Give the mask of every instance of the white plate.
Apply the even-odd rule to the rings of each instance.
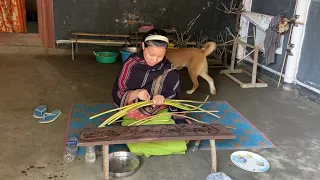
[[[231,160],[235,165],[244,170],[252,172],[265,172],[269,170],[270,166],[269,162],[266,159],[259,155],[252,152],[246,151],[237,151],[233,153],[232,153],[230,157]]]

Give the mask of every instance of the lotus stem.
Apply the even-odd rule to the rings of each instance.
[[[221,118],[211,112],[219,112],[217,111],[208,111],[201,108],[207,101],[209,97],[208,95],[205,100],[203,102],[197,101],[186,100],[182,100],[166,99],[164,103],[164,105],[172,106],[183,110],[185,111],[180,112],[170,112],[152,116],[139,120],[136,121],[130,124],[129,125],[129,126],[137,124],[142,124],[149,121],[153,120],[164,115],[173,115],[186,118],[195,121],[199,123],[205,123],[198,120],[181,114],[188,113],[197,113],[204,112],[209,114],[218,118]],[[149,101],[139,102],[125,106],[118,108],[106,111],[96,115],[95,115],[89,118],[92,119],[112,112],[119,111],[111,116],[102,123],[99,127],[103,127],[108,124],[109,125],[115,122],[119,122],[118,119],[126,115],[129,111],[147,106],[153,105],[154,104],[152,100]],[[201,104],[197,106],[196,106],[186,103],[190,103]]]
[[[90,117],[89,119],[93,119],[103,115],[106,114],[116,111],[128,108],[135,106],[140,103],[146,103],[144,102],[139,102],[125,106],[121,107],[106,111]]]
[[[209,114],[218,118],[221,118],[219,116],[212,113],[199,107],[196,108],[204,112]],[[195,107],[197,107],[189,104],[185,104],[186,106]]]
[[[93,119],[103,115],[106,114],[116,111],[121,110],[128,108],[130,108],[139,104],[142,104],[148,102],[153,102],[151,101],[145,101],[143,102],[139,102],[129,105],[121,107],[106,111],[90,117],[89,119]],[[186,100],[182,100],[168,99],[164,100],[167,102],[175,102],[173,103],[181,102],[198,103],[202,104],[207,103],[207,101],[209,97],[208,95],[205,100],[203,102],[199,101]]]
[[[138,120],[137,120],[134,122],[128,125],[129,126],[137,124],[141,121],[146,121],[144,120],[152,119],[166,115],[172,114],[168,112],[166,113],[159,114],[157,115],[151,116]]]
[[[180,112],[172,112],[175,113],[179,114],[188,113],[201,113],[205,111],[182,111]],[[215,112],[220,112],[216,110],[211,110],[213,111],[206,111],[208,112],[212,112],[210,113]]]
[[[208,123],[200,121],[194,118],[187,116],[179,114],[172,114],[179,117],[183,117],[197,122],[200,123],[204,124],[208,124]]]
[[[111,124],[118,119],[126,115],[128,112],[129,111],[133,109],[137,109],[145,106],[151,105],[154,103],[149,101],[148,102],[144,102],[140,104],[138,104],[135,106],[133,106],[129,108],[123,109],[125,110],[120,111],[107,119],[107,120],[103,123],[98,127],[102,127],[107,124],[109,125]]]

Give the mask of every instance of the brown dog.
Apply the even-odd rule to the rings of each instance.
[[[209,42],[204,45],[202,49],[194,48],[182,48],[174,49],[168,48],[166,54],[166,56],[171,63],[176,67],[187,67],[188,69],[189,74],[193,83],[193,87],[192,89],[187,91],[186,94],[191,94],[198,88],[199,84],[197,79],[199,75],[200,76],[206,80],[209,84],[210,88],[210,93],[214,95],[216,91],[213,79],[208,75],[208,66],[206,57],[213,52],[216,48],[216,43],[212,42]]]

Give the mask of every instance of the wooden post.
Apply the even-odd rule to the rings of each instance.
[[[233,44],[232,54],[231,61],[230,70],[233,71],[235,66],[236,52],[237,51],[238,37],[235,37]]]
[[[76,52],[78,52],[78,35],[76,35]]]
[[[255,46],[254,51],[254,58],[253,62],[254,60],[253,64],[252,77],[251,83],[254,84],[256,83],[257,69],[258,63],[258,59],[259,51],[258,46]]]
[[[128,47],[128,39],[129,38],[125,37],[125,47]]]
[[[227,46],[224,46],[224,54],[225,52],[224,57],[224,65],[228,66],[228,50]],[[228,37],[228,35],[226,32],[225,40],[227,41]],[[225,41],[224,43],[226,43]]]
[[[138,32],[135,32],[136,40],[136,47],[138,47]]]
[[[211,167],[211,172],[213,173],[217,172],[217,162],[216,153],[216,149],[215,140],[210,140],[211,154],[211,160],[212,158]]]
[[[74,43],[72,41],[72,60],[74,60]]]
[[[240,26],[239,28],[240,22],[240,18],[241,14],[237,14],[236,20],[235,33],[235,34],[239,34],[239,32]]]
[[[277,86],[278,87],[280,86],[281,80],[283,74],[284,66],[286,62],[288,53],[288,51],[286,51],[284,56],[283,59],[281,70],[279,77],[278,83]],[[292,31],[294,24],[292,24],[290,25],[289,38],[287,42],[287,46],[285,47],[288,47],[291,42]]]
[[[103,162],[104,176],[105,178],[103,179],[108,180],[109,180],[109,145],[103,145]]]

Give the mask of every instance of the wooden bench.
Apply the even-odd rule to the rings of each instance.
[[[210,140],[211,154],[212,161],[211,166],[212,172],[216,172],[217,165],[216,158],[216,154],[215,139],[233,139],[236,137],[226,127],[218,124],[175,124],[173,125],[156,125],[134,126],[122,127],[124,126],[114,126],[102,128],[85,129],[81,131],[80,135],[79,146],[90,146],[103,145],[103,158],[104,174],[105,180],[109,180],[109,145],[116,144],[123,144],[139,142],[150,142],[170,140]]]
[[[146,30],[138,29],[138,31],[133,32],[133,37],[132,35],[130,39],[132,43],[132,45],[135,44],[137,48],[139,44],[141,44],[143,38],[143,34],[144,35],[150,30]],[[164,30],[168,35],[169,36],[177,33],[177,30],[175,29],[164,29]],[[139,37],[140,33],[142,36]]]
[[[78,45],[79,43],[88,44],[110,45],[115,46],[120,46],[125,45],[126,47],[131,44],[130,43],[129,41],[130,39],[130,35],[120,34],[105,34],[89,33],[79,32],[75,32],[71,34],[75,36],[76,37],[70,38],[71,45],[72,43],[72,60],[74,60],[74,57],[75,51],[78,52]],[[124,40],[107,40],[97,39],[83,38],[79,38],[78,36],[97,37],[106,37],[119,38]],[[74,43],[76,47],[74,51],[74,45]]]

